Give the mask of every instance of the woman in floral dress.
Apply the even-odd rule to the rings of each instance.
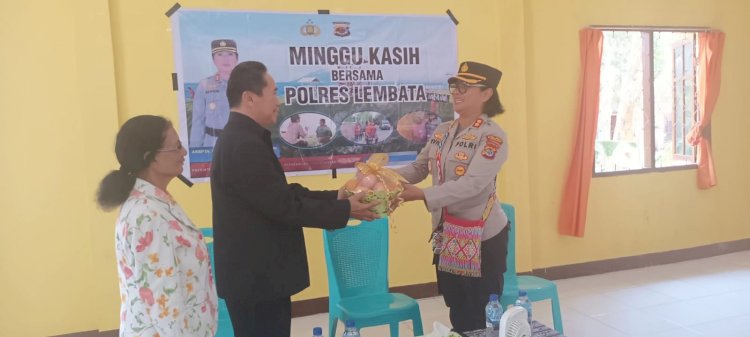
[[[200,231],[190,220],[182,209],[167,191],[167,186],[171,180],[181,174],[186,153],[171,123],[163,117],[143,115],[132,118],[123,125],[117,135],[115,150],[121,168],[111,172],[102,180],[97,195],[98,204],[105,210],[121,207],[116,226],[116,252],[121,299],[120,322],[120,337],[139,336],[182,336],[213,337],[216,331],[217,321],[217,297],[207,250]]]

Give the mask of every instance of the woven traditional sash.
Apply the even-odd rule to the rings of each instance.
[[[449,214],[444,206],[442,213],[442,220],[432,237],[434,253],[439,254],[438,270],[457,275],[473,277],[481,277],[481,239],[485,221],[488,217],[496,199],[496,195],[494,191],[489,197],[481,219],[471,220],[456,217]],[[444,183],[444,165],[442,161],[442,151],[444,143],[449,140],[456,121],[449,128],[448,134],[438,145],[438,150],[436,156],[436,163],[438,176],[440,183]]]

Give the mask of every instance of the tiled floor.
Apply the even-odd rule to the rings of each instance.
[[[722,337],[750,337],[750,250],[715,257],[672,264],[555,281],[558,286],[565,332],[567,337],[686,337],[699,336]],[[448,311],[440,297],[419,299],[425,333],[431,333],[433,322],[437,321],[448,324]],[[327,336],[327,314],[295,318],[292,322],[292,337],[310,337],[314,326],[322,326],[326,337],[339,337],[343,332],[343,325],[339,323],[337,336]],[[549,301],[533,303],[534,318],[550,326],[552,322]],[[363,328],[361,332],[363,337],[389,337],[387,326]],[[411,322],[401,322],[400,336],[413,336]]]

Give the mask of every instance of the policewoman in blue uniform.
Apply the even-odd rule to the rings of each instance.
[[[504,213],[496,196],[496,177],[508,155],[506,133],[490,118],[504,112],[497,90],[502,73],[491,66],[474,62],[462,62],[457,74],[448,80],[455,111],[459,116],[456,120],[440,124],[414,162],[396,170],[411,184],[418,183],[431,174],[432,186],[423,189],[407,184],[402,195],[405,201],[422,200],[432,216],[434,263],[436,267],[438,288],[450,310],[450,318],[453,329],[460,332],[485,328],[485,317],[484,308],[488,301],[489,294],[502,294],[508,239],[508,218]]]
[[[230,107],[226,97],[227,83],[231,72],[238,62],[237,46],[234,40],[225,39],[221,40],[215,40],[211,42],[212,59],[217,69],[217,73],[201,80],[195,92],[192,108],[192,123],[189,138],[189,147],[213,147],[218,137],[228,120]]]

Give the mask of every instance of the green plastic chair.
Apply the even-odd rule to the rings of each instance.
[[[214,337],[234,337],[233,328],[226,304],[223,299],[219,298],[218,301],[218,314],[217,331]],[[201,232],[205,241],[212,266],[214,266],[214,257],[213,228],[201,228]],[[214,283],[215,285],[215,278]]]
[[[526,290],[530,301],[535,302],[549,299],[551,302],[554,328],[561,334],[563,334],[563,328],[557,288],[554,282],[539,277],[528,275],[516,275],[515,248],[515,227],[516,223],[515,218],[515,210],[513,206],[508,204],[501,204],[501,205],[510,222],[510,227],[507,258],[506,263],[507,268],[504,274],[504,282],[503,293],[501,299],[501,303],[504,308],[515,303],[518,296],[519,289]]]
[[[421,316],[418,304],[413,298],[399,293],[390,293],[388,289],[388,265],[389,229],[387,216],[370,222],[362,222],[358,225],[351,225],[343,229],[323,231],[325,256],[328,273],[329,293],[329,336],[336,336],[337,320],[345,321],[352,318],[358,328],[388,324],[390,328],[390,337],[399,337],[399,321],[412,320],[415,337],[423,334]]]

